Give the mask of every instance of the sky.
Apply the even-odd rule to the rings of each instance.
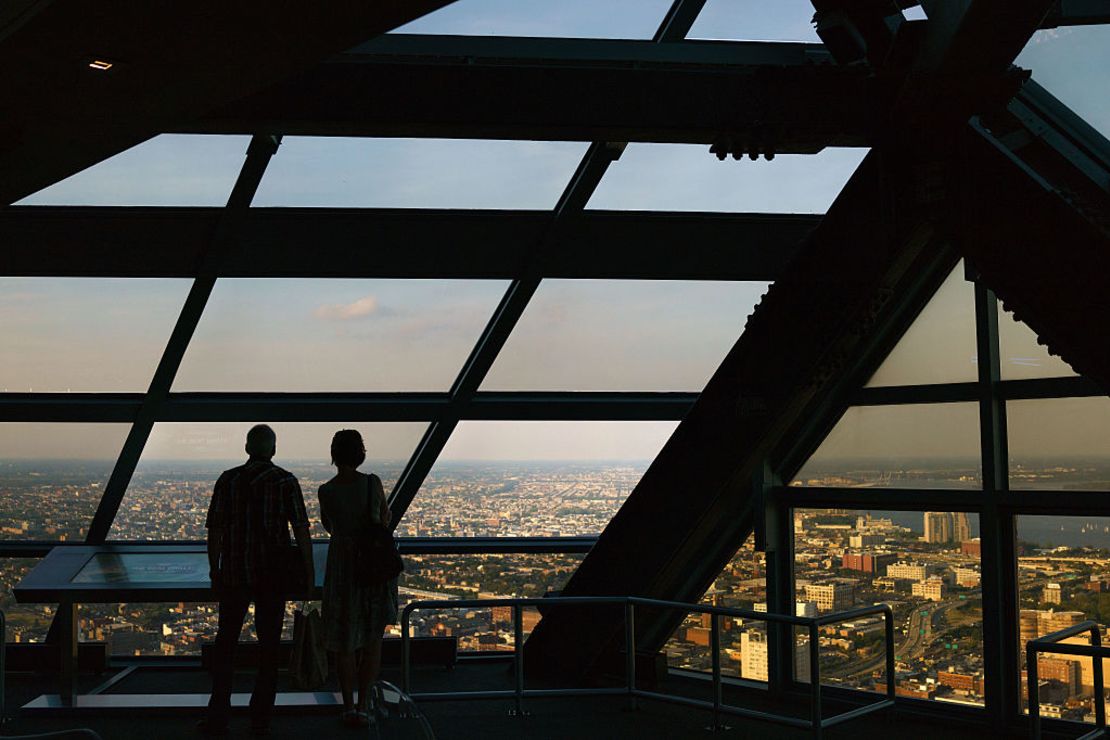
[[[173,387],[178,391],[313,391],[444,390],[450,385],[507,285],[500,281],[256,280],[219,280]],[[699,390],[737,337],[766,283],[550,281],[542,286],[483,385],[486,390]],[[322,206],[551,209],[577,165],[587,143],[286,137],[262,181],[254,206]],[[0,320],[7,350],[0,354],[0,388],[10,391],[145,391],[189,286],[186,280],[0,279]],[[865,153],[861,150],[827,150],[816,156],[779,156],[772,162],[718,162],[704,146],[631,144],[601,182],[589,208],[824,213]],[[29,197],[22,204],[97,205],[220,205],[225,203],[246,152],[248,137],[160,136]],[[403,27],[400,32],[650,38],[671,0],[550,1],[540,0],[462,0]],[[586,423],[524,433],[522,427],[462,425],[445,452],[446,459],[639,458],[653,455],[673,424],[625,427]],[[955,274],[871,384],[944,382],[974,378],[975,354],[969,285]],[[1039,32],[1019,59],[1037,79],[1104,133],[1110,132],[1110,103],[1103,70],[1110,68],[1110,28],[1076,28]],[[708,0],[690,38],[815,41],[809,0]],[[73,425],[63,431],[53,426],[3,424],[0,433],[6,455],[33,456],[38,452],[113,459],[123,439],[118,426]],[[196,458],[239,447],[237,426],[158,425],[148,455]],[[938,409],[934,428],[866,414],[878,450],[935,449],[930,435],[963,450],[965,434]],[[1026,328],[1002,317],[1004,378],[1071,374],[1068,367],[1046,355]],[[366,425],[384,456],[407,455],[424,429],[421,425]],[[281,433],[291,456],[316,456],[333,426],[292,425]],[[846,450],[868,445],[865,432],[842,444]]]

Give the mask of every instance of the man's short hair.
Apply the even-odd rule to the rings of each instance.
[[[356,430],[348,429],[336,432],[331,443],[332,464],[357,467],[366,460],[366,449],[360,433]]]
[[[251,458],[258,458],[269,459],[273,457],[276,451],[276,435],[272,428],[265,424],[259,424],[249,430],[246,437],[246,451]]]

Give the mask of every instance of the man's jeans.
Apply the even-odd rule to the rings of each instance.
[[[285,606],[285,596],[280,589],[270,587],[252,589],[244,588],[237,591],[228,587],[222,594],[219,603],[219,621],[212,662],[213,687],[209,704],[208,722],[211,727],[222,727],[228,723],[232,690],[234,652],[250,602],[255,601],[255,624],[260,650],[258,673],[250,704],[252,726],[267,726],[275,699],[281,635]]]

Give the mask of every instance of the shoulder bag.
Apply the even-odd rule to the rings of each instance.
[[[366,586],[374,586],[385,583],[399,576],[404,568],[393,534],[388,527],[375,521],[373,517],[373,507],[379,504],[374,499],[371,477],[366,475],[368,507],[368,518],[362,535],[358,537],[356,546],[354,575],[357,583]]]

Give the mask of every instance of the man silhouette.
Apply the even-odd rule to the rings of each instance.
[[[276,691],[276,681],[285,598],[297,569],[302,569],[309,589],[314,582],[314,566],[307,517],[302,493],[296,477],[271,462],[276,450],[276,435],[268,425],[257,425],[248,431],[245,449],[249,457],[247,463],[223,472],[216,482],[206,521],[210,578],[219,602],[219,623],[212,659],[213,684],[207,717],[197,725],[207,735],[227,734],[232,686],[234,652],[250,602],[255,603],[255,625],[260,647],[259,667],[250,707],[252,734],[267,734]],[[298,547],[295,551],[291,546],[289,532],[291,525]]]

